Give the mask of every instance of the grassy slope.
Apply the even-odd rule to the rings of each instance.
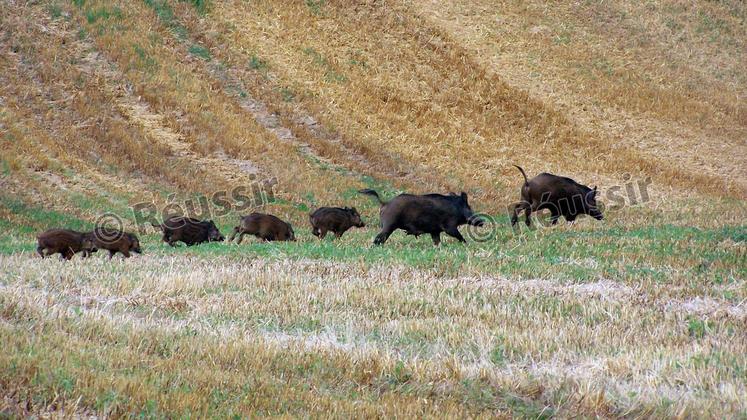
[[[395,414],[487,413],[533,417],[581,412],[590,415],[745,415],[746,247],[745,168],[744,49],[744,5],[738,2],[704,3],[684,10],[676,1],[643,7],[627,2],[546,9],[536,2],[454,2],[436,7],[427,1],[347,6],[322,2],[171,2],[152,0],[140,3],[100,1],[9,4],[0,15],[0,148],[2,152],[0,204],[0,339],[10,350],[0,358],[0,409],[20,414],[52,412],[149,415],[352,413]],[[163,205],[172,192],[181,200],[252,181],[233,158],[250,164],[260,181],[276,178],[276,202],[265,208],[292,221],[301,240],[295,244],[213,244],[196,248],[167,249],[152,232],[141,235],[148,256],[125,262],[96,259],[66,264],[32,257],[34,233],[52,226],[88,229],[100,213],[115,211],[135,230],[129,206],[142,201]],[[351,232],[341,241],[316,241],[305,227],[308,208],[323,204],[354,203],[373,227],[377,224],[376,206],[353,191],[371,185],[391,195],[396,191],[469,190],[475,209],[499,215],[492,241],[431,248],[429,239],[394,235],[385,248],[370,248],[374,228]],[[606,188],[621,181],[623,173],[653,177],[652,202],[609,212],[604,224],[584,219],[577,225],[515,233],[505,227],[504,204],[515,197],[519,175],[508,165],[517,162],[534,172],[551,169]],[[235,224],[236,213],[215,218],[224,234]]]

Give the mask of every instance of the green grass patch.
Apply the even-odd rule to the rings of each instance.
[[[209,8],[210,2],[209,0],[179,0],[182,2],[186,2],[192,5],[196,10],[199,14],[203,15],[207,13]]]
[[[295,98],[295,93],[288,87],[284,87],[280,89],[280,94],[284,102],[292,102]]]
[[[158,63],[156,59],[149,55],[147,51],[138,44],[134,44],[133,49],[137,57],[137,67],[149,73],[154,73],[158,68]]]
[[[310,57],[313,63],[324,70],[324,79],[329,82],[342,83],[347,82],[347,77],[343,74],[338,72],[332,64],[320,53],[313,48],[310,47],[302,49],[303,53]]]
[[[48,5],[48,11],[52,19],[57,19],[61,17],[63,11],[61,7],[57,4],[55,3],[51,3],[53,4]]]
[[[395,232],[384,246],[373,246],[372,241],[378,230],[378,205],[369,207],[359,206],[368,227],[364,229],[352,229],[340,240],[328,236],[324,241],[312,236],[306,223],[293,224],[298,241],[294,243],[265,243],[247,235],[241,245],[217,243],[171,249],[155,244],[157,252],[212,256],[260,257],[272,259],[309,259],[345,262],[361,262],[373,266],[399,264],[430,270],[434,275],[467,275],[492,274],[513,278],[554,278],[565,281],[586,282],[611,279],[625,283],[646,282],[665,284],[675,281],[697,288],[698,284],[725,283],[747,274],[739,248],[719,248],[714,245],[735,235],[734,228],[692,230],[666,226],[627,229],[599,227],[587,230],[547,229],[516,234],[508,228],[507,215],[495,216],[499,225],[493,238],[485,242],[470,240],[463,226],[461,230],[469,242],[465,245],[442,233],[442,246],[434,247],[429,235],[409,236],[400,231]],[[691,236],[670,238],[670,253],[658,252],[663,245],[651,239],[671,235],[673,231],[696,233]],[[706,270],[696,270],[691,258],[705,256],[720,261]],[[218,225],[225,236],[236,222],[229,215],[224,218],[227,223]],[[311,207],[300,208],[301,203],[277,203],[305,212]]]
[[[11,228],[20,232],[30,234],[40,230],[57,227],[64,227],[79,230],[90,228],[92,224],[72,216],[67,215],[53,210],[49,210],[36,206],[29,206],[19,200],[6,196],[0,195],[0,208],[18,217],[23,222],[20,224],[12,224],[6,221],[1,221],[6,227]]]
[[[188,50],[190,54],[191,54],[206,61],[210,61],[211,57],[210,51],[206,48],[197,44],[192,44],[194,45],[190,46]]]
[[[4,159],[0,158],[0,174],[3,176],[9,176],[11,172],[11,168],[9,163]]]
[[[88,9],[85,13],[86,19],[89,24],[93,24],[101,20],[109,20],[110,18],[121,19],[123,14],[121,9],[115,6],[111,10],[105,7],[101,7],[96,9]]]
[[[314,15],[319,15],[322,13],[322,9],[325,4],[326,0],[305,0],[305,4]]]
[[[261,71],[262,72],[266,72],[269,68],[269,67],[268,63],[264,60],[253,54],[250,58],[248,64],[249,68],[253,70]]]
[[[188,35],[187,29],[177,21],[176,16],[173,9],[166,0],[143,0],[146,5],[153,9],[158,19],[180,39],[186,39]]]
[[[690,336],[695,338],[700,339],[705,337],[709,331],[713,329],[713,323],[707,320],[703,320],[692,316],[688,316],[687,320],[687,324],[688,332]]]

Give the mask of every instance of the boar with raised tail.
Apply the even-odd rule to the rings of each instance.
[[[585,214],[602,221],[603,216],[596,202],[597,186],[592,189],[569,178],[546,173],[541,173],[530,180],[522,168],[515,165],[524,177],[525,181],[521,189],[521,201],[513,206],[511,217],[512,226],[516,224],[520,213],[524,210],[526,218],[525,222],[528,227],[531,223],[530,219],[531,213],[544,209],[549,209],[551,213],[551,223],[556,224],[559,217],[563,216],[567,221],[572,222],[580,215]]]
[[[366,227],[362,221],[360,215],[356,209],[347,207],[343,208],[335,207],[321,207],[310,214],[310,222],[312,226],[312,233],[316,236],[322,239],[326,236],[327,232],[333,232],[336,238],[340,238],[344,233],[352,227]]]
[[[153,223],[153,226],[162,230],[163,234],[162,240],[172,246],[176,246],[176,243],[180,241],[189,246],[206,242],[219,241],[223,241],[224,238],[212,220],[201,221],[193,218],[177,216],[172,216],[159,225]]]
[[[296,241],[295,236],[292,228],[290,224],[273,215],[260,213],[254,213],[240,218],[240,225],[235,227],[229,242],[233,241],[238,234],[239,237],[237,243],[241,243],[244,235],[248,234],[253,235],[265,241]]]
[[[96,252],[95,244],[88,238],[85,233],[67,229],[50,229],[38,235],[37,238],[38,243],[37,250],[38,254],[43,258],[53,254],[58,253],[66,260],[70,260],[75,253],[82,252],[84,257],[88,256],[91,252]]]
[[[359,193],[374,197],[380,204],[381,231],[374,240],[375,245],[383,244],[395,230],[402,229],[408,234],[417,236],[426,233],[431,235],[434,245],[439,245],[441,231],[463,242],[467,242],[457,228],[465,223],[475,226],[482,226],[485,222],[474,214],[468,202],[467,193],[445,195],[439,194],[414,195],[408,194],[402,194],[387,202],[383,201],[376,191],[369,189],[359,190]]]
[[[101,249],[108,250],[110,260],[118,251],[126,258],[130,257],[130,252],[134,252],[140,254],[142,253],[138,237],[132,233],[104,227],[97,227],[93,231],[86,234],[86,237],[93,242],[97,249]]]

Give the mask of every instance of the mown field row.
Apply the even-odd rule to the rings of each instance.
[[[0,382],[8,397],[28,404],[19,411],[73,410],[77,413],[172,415],[359,413],[405,415],[503,413],[535,418],[559,414],[674,416],[730,416],[744,413],[745,307],[718,298],[695,296],[676,298],[675,285],[631,285],[604,279],[581,282],[509,279],[492,275],[446,275],[400,265],[248,256],[148,255],[123,261],[93,258],[65,263],[48,259],[41,263],[26,253],[0,257],[4,278],[0,293],[3,320],[0,329],[5,347]]]

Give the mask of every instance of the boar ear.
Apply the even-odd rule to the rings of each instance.
[[[466,192],[464,192],[462,191],[460,195],[462,199],[466,202],[467,202],[467,196]]]
[[[596,195],[598,190],[596,184],[593,189],[593,192],[596,197]]]

